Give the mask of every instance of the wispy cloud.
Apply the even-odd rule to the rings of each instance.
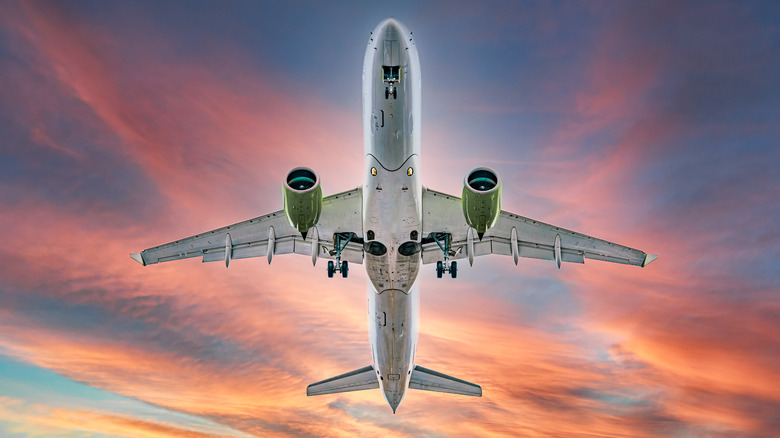
[[[138,413],[29,400],[0,390],[0,431],[19,436],[160,436],[467,436],[686,436],[770,436],[777,433],[779,290],[774,273],[777,257],[777,134],[770,122],[778,97],[775,28],[763,21],[761,6],[719,3],[709,9],[676,4],[565,6],[561,16],[545,7],[479,16],[473,31],[453,36],[441,17],[432,20],[429,46],[459,47],[424,59],[454,59],[461,51],[500,73],[474,76],[451,115],[440,107],[425,133],[425,184],[457,194],[464,170],[490,160],[504,173],[506,209],[661,254],[661,259],[645,269],[590,262],[557,270],[547,262],[480,259],[456,281],[435,280],[425,266],[421,275],[422,315],[418,363],[484,385],[484,397],[477,400],[425,392],[410,392],[394,417],[377,391],[307,398],[303,389],[309,383],[371,363],[365,328],[365,274],[354,268],[349,280],[326,281],[322,267],[294,257],[233,262],[230,269],[193,260],[141,268],[126,253],[280,208],[278,185],[286,169],[305,164],[318,170],[328,193],[360,184],[361,118],[313,92],[321,83],[291,88],[282,71],[219,35],[194,50],[177,36],[177,25],[161,26],[133,7],[102,10],[113,26],[96,18],[85,5],[24,3],[0,6],[3,79],[0,84],[3,138],[0,165],[0,230],[0,352],[19,361],[183,417],[149,419]],[[452,85],[435,75],[452,65],[424,63],[426,100],[452,95]],[[516,76],[525,60],[538,61],[519,87],[506,90],[506,101],[492,102],[498,91],[496,76]],[[538,150],[495,128],[517,129],[503,117],[532,118],[540,123],[524,126]],[[446,14],[465,23],[475,19],[449,7]],[[525,103],[514,105],[524,87],[535,87]],[[493,54],[484,48],[495,43],[504,50]]]

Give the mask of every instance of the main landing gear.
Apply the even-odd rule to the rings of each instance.
[[[457,261],[449,261],[450,256],[456,255],[459,251],[451,252],[451,234],[447,233],[431,233],[430,237],[435,241],[443,253],[444,261],[438,261],[436,265],[436,272],[437,278],[442,278],[444,273],[449,272],[452,279],[457,278]]]
[[[356,237],[355,233],[349,232],[351,233],[338,233],[334,234],[334,249],[328,252],[331,256],[335,256],[335,264],[332,260],[328,262],[327,272],[329,278],[333,278],[335,272],[340,272],[343,278],[347,278],[349,267],[347,261],[341,261],[341,256],[342,252],[346,247],[348,243]]]
[[[447,269],[442,261],[437,261],[436,272],[438,278],[442,278],[444,272],[449,272],[452,279],[457,278],[457,261],[452,261]]]
[[[341,272],[343,278],[347,278],[348,274],[348,261],[342,261],[339,265],[338,262],[334,265],[334,261],[328,261],[328,277],[333,278],[335,272]]]

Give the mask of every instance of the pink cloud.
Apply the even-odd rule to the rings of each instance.
[[[728,405],[735,396],[777,401],[776,351],[768,349],[779,335],[770,306],[716,302],[707,295],[711,289],[748,287],[742,278],[702,278],[690,262],[713,237],[701,234],[676,236],[653,221],[634,223],[620,218],[637,216],[656,188],[638,194],[618,186],[641,168],[653,146],[677,135],[679,128],[669,116],[629,126],[605,152],[567,161],[586,137],[637,118],[644,109],[633,98],[650,90],[661,67],[657,63],[635,64],[610,56],[611,34],[589,68],[591,80],[572,100],[573,117],[552,137],[551,148],[541,154],[545,162],[527,176],[539,196],[553,201],[554,212],[543,220],[661,253],[661,259],[644,270],[589,262],[586,266],[565,266],[558,279],[568,284],[585,311],[566,322],[590,336],[617,340],[604,361],[593,360],[576,341],[517,322],[510,304],[482,293],[481,285],[462,283],[450,291],[457,299],[424,310],[419,363],[484,385],[485,397],[477,400],[420,392],[409,393],[399,416],[386,418],[387,409],[378,391],[306,399],[304,385],[366,364],[371,360],[365,332],[364,275],[357,269],[347,282],[325,281],[322,266],[311,268],[308,260],[278,258],[270,268],[261,260],[239,260],[229,268],[192,261],[142,268],[127,258],[130,251],[192,233],[267,212],[256,208],[280,208],[277,185],[287,168],[301,164],[320,169],[326,185],[337,190],[353,187],[360,174],[340,173],[340,168],[360,169],[360,155],[312,154],[314,143],[329,151],[362,150],[357,114],[342,114],[324,103],[274,90],[272,77],[252,72],[240,53],[204,54],[206,61],[166,62],[168,50],[159,34],[141,45],[157,47],[130,76],[122,76],[118,61],[106,56],[118,43],[109,32],[67,19],[54,10],[24,4],[24,21],[12,25],[15,33],[37,49],[37,68],[58,78],[62,93],[81,99],[120,142],[122,156],[141,167],[162,194],[164,210],[127,228],[120,214],[91,205],[78,214],[34,199],[0,211],[0,226],[7,234],[0,272],[6,286],[72,305],[86,303],[115,318],[114,325],[126,319],[149,325],[148,337],[128,335],[112,325],[85,330],[67,322],[57,326],[11,305],[2,309],[1,345],[19,358],[88,384],[177,410],[217,418],[245,431],[262,435],[417,435],[421,429],[429,434],[578,436],[584,433],[608,436],[666,436],[688,423],[707,429],[712,424],[740,431],[761,431],[762,424],[744,406]],[[88,412],[103,432],[179,436],[185,432],[126,418],[111,418]],[[198,357],[203,338],[226,343],[240,352],[219,358]],[[67,149],[39,128],[31,127],[32,138],[42,146],[68,154]],[[61,420],[73,412],[48,412],[26,420],[32,425],[54,416],[61,429],[73,426]],[[434,180],[452,179],[456,194],[462,177],[441,169]],[[446,144],[453,133],[432,132],[427,139]],[[220,75],[203,64],[221,64]]]

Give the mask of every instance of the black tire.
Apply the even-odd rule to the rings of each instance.
[[[456,277],[457,279],[457,262],[453,261],[451,264],[450,270],[451,278],[455,279]]]
[[[393,92],[393,96],[395,100],[397,97],[397,88],[394,88]]]
[[[328,272],[328,276],[329,278],[333,278],[335,270],[334,267],[334,262],[332,261],[328,261],[328,266],[327,268]]]
[[[349,269],[347,261],[343,261],[341,267],[341,273],[343,278],[347,278],[348,274],[348,269]]]
[[[438,261],[436,266],[436,270],[437,278],[442,278],[443,274],[443,265],[442,261]]]
[[[385,94],[385,98],[388,99],[389,95],[389,88],[386,87]]]

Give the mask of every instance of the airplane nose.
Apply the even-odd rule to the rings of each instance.
[[[406,56],[402,48],[406,33],[402,25],[394,19],[390,18],[383,21],[378,27],[377,36],[378,40],[379,55],[382,65],[387,66],[399,66],[403,64],[403,57]]]
[[[389,18],[384,21],[381,26],[384,39],[389,40],[397,40],[401,39],[402,30],[400,25],[395,19]]]

